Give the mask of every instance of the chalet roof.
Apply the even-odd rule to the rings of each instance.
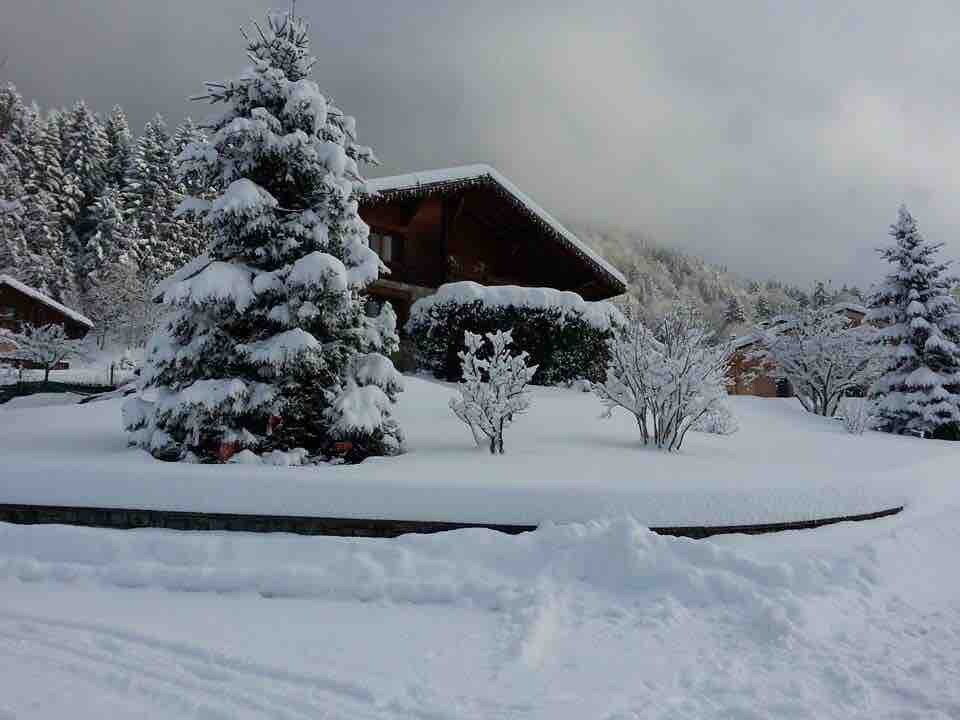
[[[8,275],[0,275],[0,286],[6,285],[23,294],[59,312],[68,318],[76,322],[89,328],[94,327],[94,322],[80,313],[58,302],[36,289],[23,283]]]
[[[493,167],[484,163],[370,179],[366,182],[369,196],[379,195],[386,198],[409,197],[419,197],[472,187],[481,186],[491,187],[508,200],[543,230],[587,262],[618,294],[626,291],[626,279],[623,274],[564,226]]]
[[[869,309],[862,304],[853,301],[841,301],[833,305],[837,311],[846,311],[862,315],[866,315]]]

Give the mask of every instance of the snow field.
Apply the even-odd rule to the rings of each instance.
[[[158,462],[140,450],[128,448],[119,422],[121,400],[48,408],[0,408],[0,454],[6,462],[0,479],[0,502],[81,506],[125,507],[214,512],[530,524],[577,521],[627,512],[647,526],[777,522],[862,513],[903,505],[945,481],[955,466],[955,448],[949,443],[893,437],[871,432],[858,437],[845,432],[841,423],[806,414],[794,401],[736,397],[730,400],[742,430],[728,437],[690,432],[681,453],[668,454],[642,448],[633,419],[621,412],[608,421],[598,418],[603,408],[593,395],[555,388],[532,388],[532,407],[512,424],[505,437],[506,456],[494,457],[476,448],[469,431],[447,407],[455,386],[407,376],[395,412],[408,441],[406,455],[370,460],[358,465],[285,468],[260,465],[216,466]]]

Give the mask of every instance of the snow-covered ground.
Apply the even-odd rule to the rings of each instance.
[[[790,401],[733,398],[742,429],[731,437],[691,434],[684,452],[671,456],[641,449],[628,420],[600,421],[594,397],[562,389],[535,389],[534,407],[507,435],[507,456],[494,458],[472,448],[471,435],[448,414],[448,386],[412,377],[397,412],[409,435],[409,454],[350,467],[291,468],[163,464],[125,446],[117,401],[41,407],[0,406],[0,502],[34,502],[514,522],[579,519],[515,537],[477,529],[388,540],[0,525],[0,719],[225,718],[652,720],[880,718],[944,720],[960,718],[960,579],[955,558],[960,539],[957,445],[876,435],[848,436],[838,422],[806,415]],[[653,535],[642,524],[765,521],[875,509],[902,502],[908,507],[895,518],[766,536],[729,536],[697,542]]]
[[[371,459],[359,465],[288,468],[261,466],[209,466],[159,462],[126,444],[119,417],[120,400],[46,408],[0,406],[0,457],[4,458],[0,502],[420,520],[538,524],[544,521],[573,521],[627,512],[646,525],[726,524],[785,521],[874,511],[899,505],[925,493],[956,468],[956,445],[869,433],[859,436],[847,434],[839,422],[805,414],[794,401],[738,397],[731,399],[742,429],[732,437],[690,433],[682,453],[671,455],[641,448],[634,422],[625,414],[606,421],[599,418],[601,406],[593,395],[555,388],[535,388],[533,407],[507,432],[505,456],[495,457],[475,448],[469,432],[446,407],[453,387],[420,378],[407,378],[407,390],[401,394],[397,415],[408,437],[409,453],[396,458]]]
[[[0,719],[118,718],[530,719],[563,720],[870,718],[944,720],[960,718],[960,578],[956,571],[956,547],[960,546],[960,498],[955,484],[893,518],[770,536],[730,536],[710,542],[654,536],[628,517],[546,528],[516,537],[479,529],[387,540],[0,525]]]

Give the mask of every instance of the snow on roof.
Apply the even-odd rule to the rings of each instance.
[[[740,350],[756,343],[760,338],[759,334],[755,332],[751,332],[732,339],[730,342],[730,348],[733,350]]]
[[[742,349],[758,342],[761,336],[757,331],[751,331],[734,338],[730,341],[731,347],[735,350]],[[864,305],[851,301],[842,301],[832,304],[831,309],[835,312],[850,312],[862,315],[866,315],[868,310]],[[765,323],[764,327],[776,329],[781,326],[788,326],[792,321],[790,314],[781,314],[772,318]]]
[[[367,180],[367,190],[370,195],[396,193],[426,193],[453,184],[481,183],[487,180],[499,186],[521,206],[579,254],[583,256],[613,280],[623,293],[626,288],[626,279],[623,274],[564,226],[493,167],[485,164],[470,165],[377,178]]]
[[[835,303],[833,307],[838,311],[847,311],[863,315],[866,315],[868,309],[862,304],[852,301],[840,301],[842,302]]]
[[[23,283],[8,275],[0,275],[0,285],[6,285],[16,290],[21,293],[30,297],[56,310],[72,320],[89,328],[94,327],[94,322],[80,313],[56,301],[45,294]]]

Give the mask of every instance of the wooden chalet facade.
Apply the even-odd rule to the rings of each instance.
[[[731,382],[727,392],[732,395],[745,395],[763,397],[793,397],[793,392],[788,381],[771,378],[772,366],[749,356],[757,347],[759,339],[755,334],[749,334],[733,340],[735,350],[728,369],[728,377]],[[860,304],[849,302],[835,304],[835,312],[844,314],[854,328],[863,323],[867,310]]]
[[[401,326],[408,319],[410,304],[447,282],[470,280],[487,285],[515,285],[575,291],[587,300],[606,299],[626,291],[624,276],[489,165],[475,165],[462,167],[374,179],[368,182],[369,193],[361,199],[360,215],[370,227],[370,244],[391,271],[368,289],[372,298],[391,301]]]
[[[7,275],[0,275],[0,330],[18,331],[23,324],[27,323],[37,326],[53,324],[62,325],[69,338],[76,339],[84,337],[94,324],[91,320],[80,313],[58,302],[41,292]],[[0,334],[0,352],[13,350],[12,344],[4,341]]]

